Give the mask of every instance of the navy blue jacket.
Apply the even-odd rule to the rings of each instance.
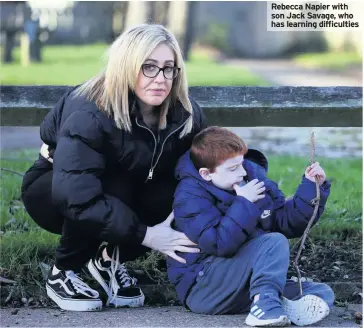
[[[261,234],[269,232],[280,232],[288,238],[298,237],[302,235],[313,213],[314,206],[310,201],[316,197],[316,185],[304,176],[293,197],[287,201],[276,183],[267,178],[268,163],[264,155],[256,150],[249,150],[245,156],[244,167],[247,172],[247,180],[259,179],[259,181],[264,181],[266,189],[264,198],[252,203],[245,198],[236,195],[235,191],[230,192],[217,188],[211,182],[203,180],[191,160],[189,151],[181,157],[176,168],[176,176],[180,181],[175,193],[174,206],[175,219],[173,228],[186,234],[189,239],[197,244],[201,251],[200,253],[177,253],[188,262],[183,264],[171,258],[167,260],[169,280],[175,285],[177,293],[181,301],[185,302],[189,292],[198,274],[202,269],[207,258],[211,256],[222,257],[232,257],[246,241]],[[317,221],[323,212],[330,190],[330,183],[326,180],[320,188],[321,194],[319,209],[315,222]]]

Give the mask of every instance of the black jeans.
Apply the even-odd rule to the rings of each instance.
[[[102,241],[99,237],[99,232],[91,225],[84,224],[61,216],[59,212],[52,202],[52,164],[41,157],[27,172],[23,178],[22,191],[22,200],[27,211],[33,220],[41,227],[49,232],[61,235],[60,244],[56,251],[56,265],[58,269],[78,271],[85,265],[90,258],[94,257]],[[151,227],[165,220],[172,210],[173,195],[176,187],[176,181],[154,181],[136,186],[135,182],[130,178],[130,174],[123,175],[119,174],[110,174],[101,179],[105,193],[118,198],[133,210],[141,221]],[[120,249],[120,263],[133,260],[150,250],[143,246],[129,245],[121,241],[119,245]],[[114,245],[108,245],[108,252],[110,256]]]

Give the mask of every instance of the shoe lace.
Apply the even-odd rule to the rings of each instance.
[[[137,282],[137,279],[129,275],[126,268],[125,268],[124,264],[119,264],[117,271],[118,277],[119,275],[120,284],[125,288],[133,286],[135,286]]]
[[[77,293],[82,294],[88,297],[97,298],[99,297],[99,293],[95,290],[89,287],[82,279],[79,275],[74,272],[70,270],[66,272],[66,278],[65,282],[70,281],[73,287]]]
[[[111,268],[111,277],[109,285],[109,289],[111,293],[108,298],[107,305],[113,300],[117,297],[118,292],[120,285],[124,288],[135,286],[137,282],[137,279],[130,276],[127,271],[124,264],[121,264],[119,261],[120,254],[119,247],[115,246],[113,250],[111,265],[110,270]]]

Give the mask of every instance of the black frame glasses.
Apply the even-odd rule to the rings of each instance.
[[[171,80],[175,79],[178,75],[181,69],[179,67],[173,66],[167,66],[163,68],[160,68],[159,66],[152,64],[144,64],[143,63],[142,68],[143,75],[149,78],[154,78],[162,71],[165,79]],[[151,72],[146,72],[146,68],[148,67],[154,67],[158,69],[156,73],[151,74]],[[172,73],[172,77],[167,77],[165,73],[166,68],[167,69],[171,69],[172,68],[173,69]]]

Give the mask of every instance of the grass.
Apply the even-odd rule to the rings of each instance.
[[[361,233],[362,215],[362,159],[347,159],[344,161],[337,159],[318,158],[318,160],[327,173],[327,178],[332,181],[332,190],[323,216],[319,225],[312,231],[319,234],[324,233],[328,235],[348,228],[352,234]],[[0,188],[1,196],[1,207],[0,230],[6,230],[6,223],[23,227],[26,222],[26,228],[32,229],[36,226],[22,207],[20,200],[21,177],[8,172],[2,171]],[[273,155],[269,157],[269,176],[272,180],[277,181],[281,189],[287,197],[293,195],[299,183],[305,167],[307,163],[307,159],[301,157],[281,156]],[[0,166],[14,171],[23,173],[29,168],[36,156],[36,151],[28,150],[27,151],[12,153],[3,153]],[[16,222],[10,223],[13,218]]]
[[[0,83],[3,85],[77,85],[90,78],[101,71],[106,63],[102,58],[107,48],[107,44],[95,44],[91,45],[69,46],[45,46],[42,51],[43,63],[33,63],[26,67],[21,66],[20,61],[20,51],[17,47],[14,52],[14,62],[9,64],[2,64],[1,70]],[[224,66],[216,63],[208,56],[200,50],[196,50],[191,53],[191,58],[186,64],[186,68],[188,80],[190,86],[268,86],[267,82],[242,67],[238,69]]]
[[[305,67],[310,68],[327,69],[335,71],[342,71],[348,68],[355,66],[361,69],[362,63],[362,56],[360,53],[352,52],[325,52],[323,53],[309,53],[301,54],[295,57],[295,62]]]
[[[13,297],[28,297],[35,295],[40,298],[44,297],[42,272],[38,264],[42,261],[48,263],[52,263],[59,236],[40,230],[24,210],[20,201],[21,177],[1,170],[1,182],[0,186],[1,198],[1,214],[0,229],[4,232],[0,238],[0,275],[19,282],[13,289]],[[328,240],[350,240],[350,238],[359,238],[362,234],[362,159],[337,159],[317,158],[324,168],[328,178],[332,180],[332,189],[325,212],[318,225],[314,227],[310,234],[313,240],[317,238]],[[268,157],[269,161],[269,177],[278,182],[281,189],[287,197],[293,194],[298,185],[307,162],[305,158],[273,155]],[[37,155],[37,151],[29,150],[23,152],[9,153],[3,153],[0,167],[23,173],[28,169]],[[161,273],[160,268],[155,268],[155,263],[160,263],[161,256],[153,253],[144,260],[138,260],[128,266],[141,270],[152,271],[157,275]]]
[[[337,159],[317,158],[321,165],[325,170],[328,180],[332,182],[331,192],[323,214],[318,225],[313,228],[312,235],[321,238],[335,239],[339,237],[343,237],[362,234],[362,159]],[[307,159],[299,157],[279,156],[269,156],[269,177],[278,183],[282,191],[288,196],[293,195],[297,187],[301,177],[307,164]]]

